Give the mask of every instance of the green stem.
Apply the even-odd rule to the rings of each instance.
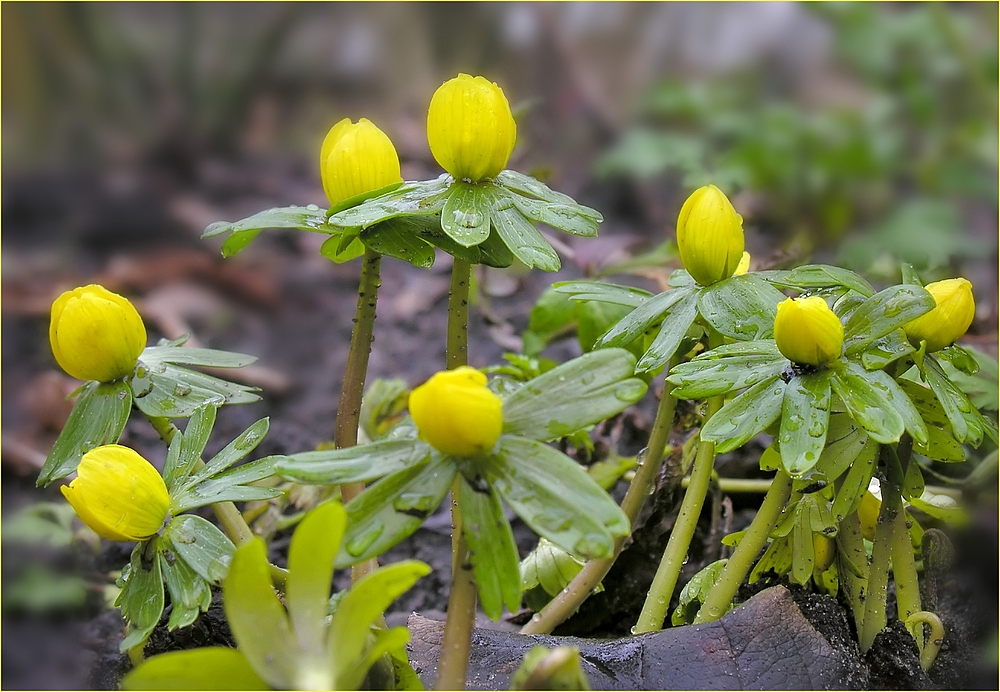
[[[765,494],[771,487],[772,483],[771,479],[718,478],[714,480],[718,485],[719,491],[724,494]],[[926,485],[925,489],[930,493],[947,496],[957,500],[962,498],[962,489],[931,485]],[[681,482],[681,488],[687,488],[690,482],[689,478],[685,477]]]
[[[438,690],[461,690],[465,687],[472,632],[475,622],[477,589],[468,548],[462,528],[462,517],[458,501],[461,478],[457,476],[451,490],[452,510],[452,577],[441,651],[434,688]],[[450,370],[468,363],[468,324],[471,263],[455,258],[453,266],[449,297],[446,351],[446,364]]]
[[[910,615],[905,622],[907,629],[917,633],[918,644],[921,648],[920,659],[921,668],[925,671],[929,670],[937,656],[942,645],[945,634],[945,629],[943,623],[935,613],[927,611],[919,611]],[[922,625],[928,625],[931,629],[930,635],[925,637]]]
[[[865,608],[864,604],[869,572],[868,558],[857,512],[853,512],[839,522],[839,528],[837,536],[837,561],[840,587],[849,603],[856,631],[861,632],[863,625]]]
[[[910,536],[907,528],[903,511],[899,511],[894,519],[892,536],[891,557],[893,577],[896,587],[897,609],[898,619],[904,623],[912,615],[923,610],[920,595],[918,578]],[[911,630],[917,642],[919,649],[923,649],[923,636],[919,636]]]
[[[774,528],[791,495],[792,483],[791,477],[783,471],[778,470],[762,503],[745,534],[729,559],[718,580],[708,593],[695,619],[695,623],[707,622],[717,620],[726,613],[741,584],[748,574]]]
[[[643,462],[638,468],[622,502],[621,507],[633,528],[647,497],[651,494],[663,463],[664,454],[672,428],[677,399],[671,395],[674,385],[665,382],[649,442],[643,457]],[[601,582],[613,566],[625,543],[627,537],[618,537],[615,541],[612,555],[606,558],[590,560],[569,584],[521,629],[521,634],[547,634],[571,616]],[[667,370],[674,364],[673,359]]]
[[[237,547],[246,544],[255,537],[252,531],[232,501],[214,503],[210,505],[223,531]],[[145,415],[147,419],[163,442],[168,445],[179,430],[169,418]],[[272,579],[277,586],[283,589],[287,576],[287,570],[283,569],[272,564],[268,564]],[[195,466],[195,470],[199,470],[204,467],[204,462],[199,459]]]
[[[661,629],[691,543],[709,487],[715,459],[715,443],[703,440],[699,444],[697,455],[691,471],[691,478],[663,555],[647,596],[634,631],[638,633],[657,631]],[[724,401],[722,395],[709,399],[703,427],[722,406]],[[719,345],[723,338],[712,329],[709,334],[709,350]]]
[[[337,412],[334,441],[336,448],[341,449],[355,446],[357,442],[361,406],[372,343],[378,293],[381,284],[380,271],[381,254],[366,248],[359,283],[356,313]],[[378,568],[377,558],[371,558],[352,566],[352,583],[356,583],[365,576]],[[347,504],[364,490],[364,483],[350,483],[341,486],[342,503]]]

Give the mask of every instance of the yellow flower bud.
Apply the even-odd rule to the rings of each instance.
[[[831,566],[836,555],[836,543],[832,538],[820,533],[813,533],[814,562],[814,574],[820,573],[826,570]]]
[[[744,236],[742,226],[742,218],[735,210],[727,197],[714,184],[700,188],[692,193],[682,206],[677,222],[676,233],[678,249],[684,267],[700,285],[706,286],[733,276],[742,261],[744,252]]]
[[[141,318],[135,308],[127,299],[95,284],[64,292],[52,303],[49,333],[51,347],[57,363],[70,375],[82,380],[114,381],[131,373],[146,344],[146,332]]]
[[[789,298],[778,304],[774,327],[774,338],[781,353],[790,360],[797,363],[818,366],[826,365],[841,357],[844,334],[843,326],[836,314],[829,308],[825,300],[818,296],[803,298]]]
[[[881,505],[881,500],[870,491],[866,491],[863,496],[857,511],[858,516],[863,537],[870,541],[874,541]]]
[[[347,117],[332,127],[322,143],[320,157],[320,169],[323,189],[332,207],[343,201],[402,181],[397,153],[389,137],[367,119],[361,118],[355,125]]]
[[[923,340],[927,342],[926,352],[933,352],[949,346],[966,333],[975,315],[975,304],[971,283],[962,277],[930,283],[925,288],[935,299],[936,307],[905,325],[904,330],[911,342],[917,345]]]
[[[466,365],[452,370],[439,372],[422,385],[412,391],[409,398],[409,409],[421,438],[443,453],[458,456],[473,456],[491,451],[502,430],[502,403],[500,398],[486,387],[487,377],[479,371]]]
[[[743,275],[748,272],[751,259],[750,252],[744,251],[741,259],[733,275],[736,276]]]
[[[61,491],[82,521],[102,537],[118,541],[138,541],[150,537],[159,531],[167,517],[170,501],[165,483],[158,471],[145,459],[132,449],[119,445],[106,445],[95,448],[83,455],[77,470],[77,477],[67,486],[62,486]]]
[[[514,147],[516,135],[516,126],[507,100],[499,86],[480,76],[472,77],[466,74],[461,74],[440,86],[431,98],[427,121],[427,135],[431,152],[437,162],[457,180],[478,181],[495,177],[505,168]]]

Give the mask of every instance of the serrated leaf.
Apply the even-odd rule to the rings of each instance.
[[[674,289],[684,293],[670,308],[663,313],[663,320],[657,333],[637,364],[636,369],[637,373],[647,373],[666,365],[677,351],[695,320],[698,314],[697,299],[697,292],[688,292],[683,289]]]
[[[546,271],[557,271],[561,264],[558,256],[546,240],[516,208],[508,193],[497,187],[488,188],[490,195],[490,215],[493,226],[500,238],[510,251],[529,268],[537,267]]]
[[[689,300],[696,294],[692,289],[674,289],[650,297],[642,301],[636,308],[604,334],[595,344],[596,348],[612,347],[630,343],[641,336],[657,322],[663,319],[664,314],[685,297]]]
[[[486,615],[495,621],[499,621],[504,606],[513,613],[518,611],[521,600],[521,585],[518,553],[511,528],[498,497],[491,487],[484,490],[473,489],[463,477],[460,484],[459,501],[462,518],[462,528],[468,545],[481,605]]]
[[[786,297],[764,280],[752,273],[739,276],[734,276],[702,289],[698,295],[698,311],[710,325],[725,336],[741,341],[771,338],[778,303]]]
[[[614,536],[626,536],[630,529],[628,519],[610,496],[595,483],[580,466],[560,452],[540,442],[504,434],[500,440],[500,448],[485,470],[489,483],[512,509],[537,533],[572,554],[589,559],[607,557],[612,553]]]
[[[44,486],[75,471],[83,455],[98,446],[118,443],[127,422],[132,404],[132,396],[129,388],[123,381],[109,383],[89,382],[83,386],[67,421],[59,435],[39,474],[35,486]]]
[[[360,238],[364,245],[373,251],[405,261],[418,268],[430,268],[434,263],[436,255],[433,247],[420,237],[423,227],[437,222],[434,217],[416,217],[400,217],[387,220],[369,228],[362,233]]]
[[[154,537],[148,541],[139,543],[132,551],[128,578],[116,602],[130,626],[129,633],[119,645],[119,650],[123,652],[144,643],[157,624],[163,611],[165,603],[164,587],[160,569],[160,562],[156,554],[160,538]]]
[[[867,281],[854,272],[832,265],[805,265],[789,271],[780,270],[760,272],[756,273],[775,284],[784,288],[792,288],[806,291],[816,289],[842,286],[867,297],[874,295],[875,291]]]
[[[707,421],[701,431],[701,439],[716,443],[716,453],[724,453],[737,448],[771,425],[781,413],[783,396],[786,384],[776,376],[757,383],[728,402]]]
[[[564,436],[613,416],[641,398],[648,387],[642,380],[632,377],[635,361],[634,356],[622,349],[603,349],[585,354],[532,379],[503,401],[504,432],[530,438],[546,440]]]
[[[434,215],[441,211],[453,179],[448,174],[443,174],[433,181],[407,182],[390,193],[370,199],[358,205],[333,214],[328,221],[332,225],[353,228],[366,228],[389,219],[404,216]]]
[[[456,181],[451,187],[440,217],[441,229],[459,245],[467,247],[478,245],[486,239],[490,231],[490,207],[489,203],[492,198],[489,188],[493,184],[477,185]]]
[[[705,353],[686,363],[680,363],[669,372],[668,380],[675,385],[673,396],[685,399],[700,399],[744,388],[781,374],[788,366],[788,361],[780,354],[772,340],[752,343],[724,345]]]
[[[555,283],[551,288],[560,294],[567,294],[575,301],[596,301],[615,304],[633,308],[637,307],[645,300],[653,295],[647,291],[633,287],[596,281],[569,281]]]
[[[813,468],[819,461],[826,443],[829,424],[830,384],[828,371],[792,377],[784,390],[779,438],[781,458],[786,472],[795,479]]]
[[[301,654],[320,658],[324,652],[327,613],[334,568],[334,560],[342,542],[346,525],[346,513],[340,503],[330,502],[321,505],[307,513],[296,529],[291,540],[288,557],[288,575],[285,587],[285,599],[292,628],[299,643]]]
[[[126,675],[122,681],[122,689],[129,690],[269,690],[268,684],[256,674],[241,652],[227,647],[204,647],[190,650],[173,651],[154,656],[144,661]]]
[[[848,367],[834,372],[832,380],[833,391],[838,395],[852,417],[875,441],[885,444],[897,442],[904,431],[903,417],[894,409],[887,406],[885,388],[876,388],[869,378],[867,372],[860,367],[848,362]]]
[[[430,449],[425,443],[410,439],[384,439],[372,443],[341,449],[305,452],[286,456],[275,465],[275,469],[282,477],[299,483],[314,484],[336,484],[369,482],[405,469],[413,465],[423,463],[430,453]]]
[[[896,285],[879,292],[867,300],[852,313],[845,326],[844,335],[845,355],[850,356],[860,352],[882,337],[897,329],[935,307],[935,300],[923,287],[912,285]]]
[[[185,514],[173,519],[165,530],[164,534],[179,557],[187,563],[197,574],[210,583],[219,584],[228,572],[235,547],[228,537],[210,522],[196,515]]]

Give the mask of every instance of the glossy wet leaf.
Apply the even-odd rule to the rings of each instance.
[[[447,493],[456,472],[455,464],[448,458],[433,452],[426,463],[419,463],[389,475],[372,485],[345,506],[348,516],[348,527],[342,548],[336,562],[337,567],[345,567],[380,554],[414,532],[439,505]]]
[[[161,364],[169,364],[225,368],[240,368],[252,364],[258,360],[256,356],[211,349],[191,347],[154,346],[145,348],[140,357],[141,361],[148,366],[155,366]]]
[[[593,350],[598,339],[613,325],[625,317],[631,309],[625,306],[609,303],[593,301],[579,303],[574,301],[577,330],[577,339],[582,352],[586,353]],[[645,337],[636,340],[627,345],[627,350],[638,358],[644,351]]]
[[[274,467],[276,462],[285,458],[278,456],[269,456],[213,475],[190,486],[172,496],[174,507],[180,510],[188,510],[193,508],[226,501],[239,502],[270,499],[282,495],[282,490],[275,488],[250,485],[275,475]]]
[[[875,341],[861,353],[861,361],[866,370],[880,370],[901,358],[914,352],[914,348],[909,342],[902,331],[897,329]]]
[[[615,304],[634,308],[653,295],[647,291],[629,286],[593,281],[568,281],[553,284],[553,288],[556,292],[570,295],[574,301],[596,301]]]
[[[674,397],[686,399],[704,398],[747,387],[780,374],[789,367],[788,361],[781,355],[773,341],[759,341],[724,345],[700,355],[686,363],[681,363],[671,369],[668,378],[676,387],[673,392]]]
[[[202,481],[223,471],[248,455],[262,442],[269,429],[269,418],[263,418],[254,423],[207,462],[204,468],[192,475],[183,487],[189,488]]]
[[[288,554],[288,575],[285,586],[285,600],[292,629],[298,642],[299,652],[319,658],[325,650],[326,620],[335,559],[344,535],[346,523],[346,513],[341,503],[329,502],[319,506],[307,513],[296,529],[292,537]]]
[[[129,690],[265,690],[272,689],[254,671],[241,652],[227,647],[205,647],[194,649],[167,652],[149,658],[127,674],[122,681],[122,689]]]
[[[443,231],[458,244],[467,247],[478,245],[486,239],[490,231],[490,210],[489,206],[490,196],[485,190],[487,185],[479,185],[456,181],[452,185],[441,213],[440,221]]]
[[[723,559],[712,562],[695,574],[683,587],[678,598],[678,604],[671,616],[671,625],[676,626],[692,624],[698,611],[711,589],[719,579],[728,561]]]
[[[925,380],[935,395],[950,423],[956,439],[960,442],[969,442],[975,447],[982,441],[983,427],[979,420],[974,414],[972,404],[961,390],[949,379],[933,357],[929,357],[924,360],[922,373]]]
[[[530,438],[546,440],[564,436],[615,415],[642,398],[648,386],[640,379],[632,377],[635,363],[634,355],[622,349],[604,349],[585,354],[559,366],[529,381],[503,401],[504,432]]]
[[[511,252],[529,268],[537,267],[545,271],[557,271],[561,265],[558,255],[533,225],[516,208],[510,194],[498,187],[488,188],[490,195],[489,201],[491,222],[499,237]]]
[[[365,245],[361,240],[358,233],[344,233],[344,234],[328,238],[320,247],[319,255],[337,264],[342,264],[362,256],[365,250]]]
[[[334,213],[329,220],[329,224],[344,227],[367,228],[377,223],[393,218],[405,216],[434,215],[442,210],[453,178],[444,173],[433,181],[407,182],[395,190],[384,195],[370,199],[356,206]]]
[[[365,230],[360,236],[363,244],[373,251],[383,255],[396,258],[409,263],[418,268],[430,268],[434,263],[436,255],[433,247],[422,239],[420,235],[425,226],[437,223],[433,217],[414,216],[389,219]]]
[[[934,518],[949,524],[958,525],[967,524],[969,520],[968,513],[951,498],[947,496],[925,492],[922,496],[910,498],[911,507],[917,509]]]
[[[715,443],[717,453],[728,452],[741,446],[773,423],[781,415],[783,397],[786,383],[776,376],[757,383],[728,402],[706,422],[701,431],[701,439]]]
[[[501,268],[505,268],[511,266],[514,260],[514,255],[501,236],[494,225],[488,238],[477,247],[481,255],[480,263],[490,267]]]
[[[962,462],[966,460],[966,455],[963,446],[959,443],[947,432],[935,426],[927,428],[928,438],[926,443],[914,442],[914,450],[934,461],[947,462]]]
[[[858,455],[851,465],[836,493],[832,509],[835,518],[838,522],[857,510],[874,474],[876,461],[880,450],[880,445],[869,439],[867,444],[862,447]]]
[[[834,372],[832,379],[833,391],[838,395],[852,417],[873,439],[884,444],[896,442],[904,431],[903,419],[897,411],[887,405],[885,388],[877,389],[868,378],[869,374],[859,366],[849,363],[847,367]]]
[[[758,275],[765,277],[772,283],[782,287],[793,288],[805,291],[840,286],[850,289],[866,297],[874,295],[875,291],[867,281],[852,271],[835,266],[834,265],[807,265],[788,271],[780,270],[776,271],[758,272]]]
[[[613,536],[623,536],[629,533],[629,520],[610,496],[595,483],[580,466],[560,452],[542,443],[505,434],[500,440],[500,448],[486,469],[488,480],[503,499],[535,532],[571,553],[582,558],[599,558],[609,556],[613,548]]]
[[[120,381],[106,384],[90,382],[84,385],[75,403],[68,419],[46,459],[36,482],[36,486],[44,486],[75,471],[85,453],[99,446],[118,442],[128,420],[132,404],[132,395],[127,385]]]
[[[866,373],[851,362],[847,367],[859,376],[864,376],[881,395],[885,403],[900,415],[906,429],[916,442],[922,443],[927,441],[927,428],[922,417],[914,404],[893,378],[883,371],[877,371]]]
[[[725,336],[741,341],[771,338],[778,304],[786,297],[762,278],[752,274],[746,274],[729,278],[702,289],[698,295],[698,311],[710,325]]]
[[[859,426],[855,424],[850,416],[844,413],[830,415],[826,445],[815,468],[829,482],[833,482],[846,472],[866,447],[875,444]]]
[[[919,465],[916,461],[911,459],[906,468],[904,474],[902,489],[903,496],[905,500],[909,500],[915,497],[920,497],[924,491],[925,484]]]
[[[163,472],[163,477],[170,493],[176,492],[185,481],[200,459],[216,422],[217,408],[214,404],[197,408],[192,414],[183,433],[177,433],[171,441]]]
[[[534,197],[538,199],[557,204],[573,205],[577,204],[572,197],[551,189],[543,183],[530,176],[511,170],[504,170],[494,179],[497,183],[517,193]],[[584,210],[589,210],[589,214],[595,218],[601,218],[600,212],[578,205]]]
[[[328,655],[333,664],[333,676],[336,689],[352,689],[362,681],[366,671],[360,664],[368,642],[369,631],[389,605],[431,571],[430,566],[415,560],[406,560],[382,567],[360,580],[341,598],[333,615],[328,636]]]
[[[305,484],[340,484],[372,481],[422,462],[430,453],[430,448],[424,443],[411,439],[384,439],[371,443],[343,449],[313,451],[289,455],[276,464],[275,469],[284,478]]]
[[[199,516],[191,514],[185,514],[174,519],[164,531],[164,536],[179,558],[188,564],[194,572],[207,581],[218,585],[228,572],[235,548],[232,542],[215,525]]]
[[[459,500],[462,516],[462,528],[468,544],[481,606],[488,617],[498,622],[505,606],[512,613],[518,612],[521,600],[521,585],[518,553],[511,528],[498,497],[493,489],[488,487],[483,490],[473,489],[463,476],[460,485]]]
[[[693,292],[684,292],[680,299],[663,313],[663,321],[657,333],[637,364],[636,369],[637,373],[648,373],[666,365],[675,354],[687,335],[698,314],[697,301],[697,294]],[[681,291],[685,289],[675,289]]]
[[[341,228],[326,222],[326,210],[315,205],[303,206],[293,206],[268,209],[236,222],[219,221],[208,226],[201,237],[208,238],[228,233],[242,233],[272,229],[285,228],[324,233],[337,233]]]
[[[119,650],[123,652],[144,643],[157,624],[164,609],[165,597],[159,559],[156,554],[159,538],[155,537],[149,541],[140,543],[132,550],[127,580],[116,602],[123,615],[130,625],[129,633],[120,644]]]
[[[778,438],[783,465],[789,476],[798,477],[810,470],[819,462],[826,443],[829,421],[830,389],[829,372],[822,372],[793,377],[786,386],[783,397],[780,430]]]
[[[630,343],[641,336],[656,323],[662,321],[666,312],[687,296],[689,300],[695,293],[693,289],[674,289],[647,298],[632,311],[610,329],[594,344],[598,348],[617,346]]]
[[[189,566],[187,562],[179,558],[174,551],[173,546],[163,539],[158,555],[161,571],[170,596],[171,610],[168,625],[168,631],[180,627],[186,627],[194,622],[201,611],[207,611],[211,604],[212,596],[209,584]]]
[[[599,224],[601,219],[600,215],[594,216],[580,213],[581,206],[575,204],[565,204],[542,201],[523,196],[515,192],[509,192],[511,198],[520,213],[531,220],[542,223],[561,231],[574,235],[589,237],[597,237]]]
[[[228,622],[238,646],[255,672],[274,689],[294,689],[298,666],[296,643],[285,611],[272,586],[268,565],[265,544],[256,538],[241,546],[234,554],[230,571],[223,585],[223,601]]]
[[[167,363],[147,365],[141,360],[131,381],[136,406],[150,416],[173,418],[188,418],[199,407],[207,405],[240,404],[257,402],[260,398],[254,388],[234,383],[190,369]]]
[[[950,363],[953,367],[966,376],[972,376],[977,374],[980,369],[979,357],[987,355],[980,352],[975,354],[969,350],[957,345],[952,345],[937,351],[935,354],[938,359],[942,359]],[[996,373],[995,361],[994,362],[993,372],[995,377]]]
[[[935,307],[935,300],[923,287],[912,285],[897,285],[886,289],[876,294],[867,300],[851,314],[845,325],[844,340],[845,355],[850,356],[856,354],[867,348],[877,340],[897,329]]]

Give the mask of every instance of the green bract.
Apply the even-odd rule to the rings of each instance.
[[[385,439],[352,448],[296,454],[276,463],[276,472],[288,479],[312,485],[377,481],[346,506],[350,523],[336,564],[346,566],[382,553],[415,531],[443,500],[457,474],[461,479],[458,500],[483,608],[490,617],[498,619],[505,604],[511,612],[519,608],[521,592],[517,549],[501,504],[502,499],[536,532],[579,558],[600,558],[611,554],[615,537],[628,535],[629,521],[614,502],[575,461],[542,442],[563,437],[616,414],[642,397],[647,385],[632,375],[636,359],[621,349],[608,349],[580,356],[527,382],[503,398],[504,431],[493,451],[478,457],[447,457],[417,438],[413,425],[401,424]]]

